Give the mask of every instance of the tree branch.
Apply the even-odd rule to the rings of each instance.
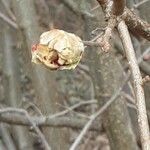
[[[135,93],[136,97],[136,103],[138,114],[139,129],[140,129],[141,142],[143,149],[144,150],[149,150],[150,148],[150,142],[149,127],[147,117],[146,108],[145,104],[144,91],[142,85],[142,79],[138,65],[135,54],[134,50],[129,33],[126,25],[124,21],[121,21],[118,25],[118,29],[120,36],[121,39],[126,53],[127,58],[129,62],[129,66],[131,70],[133,78],[134,84]]]
[[[124,11],[122,15],[122,19],[124,20],[131,31],[137,35],[139,35],[144,38],[150,41],[150,24],[145,21],[144,21],[137,16],[136,14],[126,7],[125,6],[125,10],[124,8],[125,4],[125,0],[121,0],[119,3],[119,0],[114,0],[111,8],[110,4],[111,6],[111,1],[109,0],[97,0],[99,4],[100,4],[102,8],[105,13],[105,16],[108,17],[113,15],[111,14],[120,15],[123,10],[124,10]]]
[[[139,35],[144,38],[150,41],[150,24],[145,21],[144,21],[137,16],[134,12],[127,8],[125,8],[125,10],[122,16],[123,19],[127,25],[130,30],[137,35]]]
[[[50,117],[30,117],[30,119],[37,125],[35,126],[46,127],[50,127],[61,128],[68,127],[74,129],[80,129],[84,127],[84,126],[87,122],[87,120],[82,119],[82,120],[77,118],[63,117],[56,117],[58,118],[54,117],[48,116]],[[0,121],[5,123],[17,125],[27,126],[31,126],[31,124],[27,118],[25,116],[14,113],[6,113],[4,114],[0,114]],[[101,131],[98,121],[91,126],[90,130],[95,131],[99,131],[99,132]]]

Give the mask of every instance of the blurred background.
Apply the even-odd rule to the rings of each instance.
[[[102,34],[107,24],[102,10],[99,6],[96,0],[0,0],[0,109],[8,107],[19,108],[26,110],[31,117],[35,116],[39,117],[48,116],[55,114],[61,111],[67,111],[55,119],[59,122],[60,126],[55,127],[51,125],[43,126],[39,127],[47,141],[53,150],[65,150],[69,149],[78,136],[84,126],[89,119],[91,115],[95,113],[114,93],[121,85],[128,71],[128,64],[117,31],[114,31],[111,41],[112,48],[109,53],[103,53],[99,47],[89,46],[86,47],[82,60],[75,70],[64,71],[51,71],[43,66],[37,65],[31,63],[31,48],[33,44],[38,43],[40,34],[46,31],[57,28],[76,34],[85,41],[89,41]],[[104,113],[97,118],[92,129],[88,131],[76,149],[81,150],[140,150],[141,146],[138,133],[134,91],[131,79],[126,85],[120,95]],[[32,127],[10,124],[5,121],[0,123],[0,150],[40,150],[45,149],[41,139]],[[150,44],[145,40],[133,33],[131,33],[132,40],[141,71],[143,77],[150,74]],[[146,21],[150,23],[150,0],[127,0],[128,7],[134,10],[136,14]],[[150,120],[150,83],[146,83],[144,86],[147,109]],[[67,126],[61,125],[62,121]],[[71,121],[74,126],[69,124]],[[142,54],[146,51],[146,55]]]

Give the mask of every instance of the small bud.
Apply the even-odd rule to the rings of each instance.
[[[36,47],[35,49],[35,45],[33,45],[32,52],[32,62],[37,63],[41,63],[53,70],[54,69],[61,69],[59,70],[68,69],[74,69],[78,64],[81,58],[84,51],[84,46],[82,40],[77,36],[75,34],[66,32],[62,30],[55,29],[47,32],[45,32],[40,36],[40,40],[39,44],[36,45]]]

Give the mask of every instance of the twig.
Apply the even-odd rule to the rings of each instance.
[[[94,7],[89,11],[92,12],[99,8],[101,6],[99,5],[98,5]]]
[[[2,19],[12,27],[16,29],[18,29],[18,25],[13,21],[5,15],[4,14],[0,12],[0,18]]]
[[[92,115],[91,115],[90,119],[84,127],[75,141],[72,145],[69,150],[75,150],[80,143],[84,136],[86,134],[89,129],[91,125],[97,117],[106,111],[108,107],[113,103],[111,102],[114,102],[120,94],[120,93],[122,90],[124,86],[127,82],[129,78],[129,75],[128,75],[122,85],[114,94],[110,99],[110,100],[107,101],[102,108]]]
[[[100,46],[100,43],[91,41],[83,41],[84,45],[89,46],[93,46],[97,47]]]
[[[51,150],[51,149],[44,136],[38,127],[36,126],[35,122],[33,122],[27,111],[22,109],[8,108],[4,108],[6,109],[0,109],[0,114],[7,113],[18,113],[25,116],[29,122],[30,124],[37,133],[41,139],[41,140],[44,145],[46,150]]]
[[[1,1],[5,8],[9,16],[9,18],[10,16],[12,20],[15,21],[16,21],[16,17],[15,16],[11,10],[7,3],[9,3],[5,0],[1,0]]]
[[[150,0],[144,0],[136,4],[134,4],[134,8],[137,8],[145,3],[149,1]]]
[[[142,79],[138,65],[135,54],[134,50],[129,33],[129,32],[126,25],[124,21],[121,21],[118,25],[118,30],[124,47],[128,61],[129,61],[129,65],[131,70],[134,82],[134,86],[136,98],[136,103],[138,114],[139,129],[140,129],[141,142],[143,150],[149,150],[150,148],[150,141],[149,128],[146,111],[145,100],[144,95],[144,91],[142,85]]]
[[[66,114],[75,109],[80,107],[81,106],[91,104],[97,103],[97,101],[95,100],[91,100],[87,101],[82,101],[70,107],[69,107],[65,110],[60,112],[53,115],[48,116],[49,120],[50,119],[54,118],[59,117]]]
[[[80,10],[76,4],[77,3],[72,0],[62,0],[63,3],[72,11],[76,14],[78,15],[82,15],[87,17],[92,18],[95,16],[89,12],[81,10]]]

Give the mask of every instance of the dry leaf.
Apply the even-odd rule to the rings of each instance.
[[[75,34],[66,32],[62,30],[55,29],[47,32],[45,32],[40,36],[40,40],[39,44],[36,44],[32,46],[32,62],[36,63],[37,64],[43,64],[47,67],[53,70],[60,69],[60,70],[67,69],[74,69],[78,64],[82,56],[84,50],[84,46],[82,40],[77,36]]]

